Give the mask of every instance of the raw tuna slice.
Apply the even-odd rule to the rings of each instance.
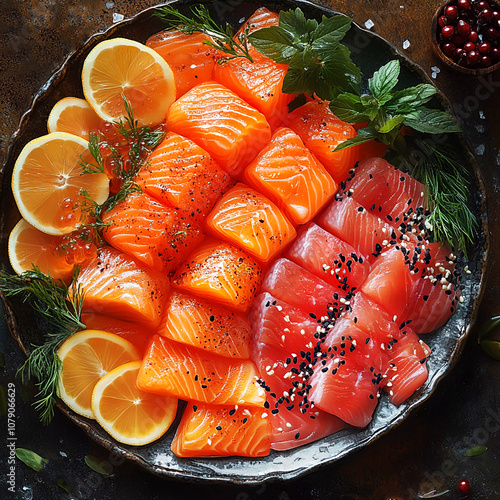
[[[350,125],[339,120],[331,111],[327,102],[314,100],[309,102],[298,108],[288,115],[285,124],[300,136],[306,146],[318,159],[338,184],[345,180],[349,171],[355,165],[356,153],[355,148],[348,148],[335,152],[335,148],[341,143],[350,138],[356,136],[356,130]]]
[[[373,262],[374,258],[379,255],[383,248],[392,241],[396,240],[397,236],[392,226],[367,210],[354,199],[348,196],[346,196],[341,199],[334,199],[315,222],[324,229],[350,244],[355,250],[360,255],[366,256],[370,262]]]
[[[360,287],[368,275],[370,266],[363,256],[357,255],[353,247],[312,222],[298,237],[286,253],[287,258],[334,286],[347,284],[351,289]]]
[[[92,312],[107,315],[140,324],[149,329],[156,329],[159,325],[162,317],[170,286],[169,280],[164,274],[147,267],[138,261],[110,247],[104,247],[98,250],[97,257],[82,268],[73,287],[80,287],[84,294],[83,307],[83,312]]]
[[[258,376],[255,366],[251,360],[234,360],[193,347],[178,343],[161,336],[154,336],[144,358],[137,380],[137,385],[140,389],[162,395],[174,395],[180,399],[201,401],[205,403],[231,405],[238,404],[262,407],[265,400],[264,391],[256,383]]]
[[[201,33],[185,34],[176,30],[171,31],[162,31],[152,36],[146,41],[146,45],[160,54],[169,65],[173,72],[176,86],[176,94],[178,99],[194,86],[213,79],[214,68],[216,64],[216,59],[218,51],[208,46],[204,42],[211,39],[206,35]]]
[[[192,140],[209,153],[225,171],[233,175],[237,175],[255,158],[258,153],[271,139],[271,130],[265,118],[262,114],[224,86],[212,81],[203,83],[194,87],[180,98],[170,107],[167,119],[168,130],[175,132]]]
[[[262,280],[262,271],[260,265],[251,257],[241,250],[224,242],[213,239],[207,239],[193,252],[179,269],[173,279],[172,283],[181,290],[192,293],[203,298],[214,300],[219,303],[241,311],[247,311],[256,295]]]
[[[253,341],[280,348],[290,352],[296,352],[307,349],[313,349],[319,338],[317,331],[318,323],[307,314],[266,292],[257,296],[250,310],[249,319],[253,333]]]
[[[316,369],[309,382],[311,386],[308,399],[313,402],[316,407],[337,416],[349,424],[358,427],[364,427],[369,424],[378,401],[379,386],[382,375],[376,374],[369,368],[361,367],[348,358],[338,357],[328,359],[323,369]]]
[[[356,201],[370,211],[396,227],[403,221],[405,213],[412,213],[423,206],[425,186],[407,174],[397,169],[381,158],[370,158],[359,163],[354,172],[354,176],[346,183],[346,190],[351,190],[352,196]]]
[[[389,393],[391,402],[395,405],[398,406],[414,393],[427,379],[428,375],[428,370],[426,364],[427,359],[431,352],[429,347],[412,332],[408,332],[406,336],[400,339],[397,343],[392,346],[391,357],[389,361],[389,367],[386,373],[385,384],[384,390]]]
[[[363,284],[361,290],[365,295],[385,308],[386,311],[391,315],[401,319],[407,319],[403,314],[411,297],[415,280],[412,278],[408,259],[405,254],[405,249],[399,245],[395,245],[390,249],[379,256],[375,261],[369,274],[367,279]]]
[[[215,79],[230,89],[265,115],[270,125],[274,128],[279,125],[288,112],[287,104],[296,96],[292,94],[285,94],[282,90],[283,82],[289,66],[282,64],[278,64],[259,52],[249,44],[249,52],[254,62],[242,58],[234,59],[215,65]],[[246,30],[250,32],[266,27],[278,25],[278,15],[263,7],[257,10],[240,29],[235,38]]]
[[[303,361],[284,350],[266,345],[254,343],[253,358],[261,374],[261,384],[266,390],[267,399],[266,406],[271,423],[272,435],[272,449],[279,450],[287,450],[315,441],[340,430],[345,427],[345,423],[334,416],[322,411],[315,407],[311,408],[304,390],[305,384],[304,379],[297,375],[296,371]]]
[[[328,313],[328,305],[334,303],[334,294],[338,296],[339,290],[296,264],[286,259],[282,258],[277,261],[268,271],[262,284],[262,291],[269,292],[270,294],[309,315],[314,319],[319,319]]]
[[[175,133],[168,133],[160,145],[155,149],[139,172],[136,181],[143,191],[163,204],[182,210],[199,220],[205,218],[231,182],[230,176],[210,157],[208,153],[198,146],[194,142]]]
[[[204,235],[197,223],[194,219],[181,214],[174,209],[163,205],[143,192],[128,195],[126,199],[104,214],[102,219],[105,224],[110,224],[103,230],[103,236],[110,245],[156,270],[171,274],[185,258],[201,241]]]
[[[325,169],[309,151],[304,145],[299,136],[289,128],[280,128],[274,134],[270,143],[261,151],[257,157],[247,168],[244,173],[244,177],[247,183],[267,196],[282,209],[292,222],[296,224],[304,224],[312,219],[334,195],[337,189],[337,185]]]
[[[173,292],[168,301],[164,318],[159,328],[158,333],[173,340],[206,350],[230,358],[248,359],[250,355],[250,343],[252,335],[250,324],[244,315],[227,309],[212,302],[177,292]]]
[[[183,416],[171,445],[172,452],[179,457],[226,456],[262,457],[269,455],[271,442],[269,417],[264,416],[263,409],[251,407],[214,405],[190,402],[184,412]]]
[[[206,222],[207,226],[216,236],[240,247],[261,262],[266,262],[273,258],[287,246],[297,235],[294,227],[274,203],[258,192],[241,183],[239,183],[228,191],[211,212]]]

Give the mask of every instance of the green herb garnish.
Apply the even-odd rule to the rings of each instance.
[[[487,447],[483,445],[479,445],[469,449],[465,452],[465,456],[469,457],[473,457],[478,456],[486,452],[488,449]]]
[[[0,272],[0,289],[7,297],[20,296],[26,301],[30,301],[35,311],[44,317],[51,326],[51,331],[44,337],[44,343],[33,350],[20,370],[22,381],[35,379],[39,390],[35,407],[39,412],[41,421],[46,425],[51,421],[54,411],[55,397],[58,393],[59,378],[62,365],[57,355],[57,349],[62,342],[81,328],[85,328],[85,324],[81,323],[81,314],[83,302],[83,291],[78,287],[72,287],[71,294],[63,281],[57,281],[41,272],[35,265],[32,271],[26,271],[20,275],[10,275],[4,272]],[[73,280],[79,271],[78,267]]]
[[[166,30],[177,30],[186,34],[203,33],[209,36],[210,40],[203,41],[205,44],[231,56],[228,58],[219,60],[219,63],[223,63],[229,60],[237,58],[244,58],[253,63],[253,60],[249,52],[248,41],[248,30],[245,30],[235,38],[235,31],[233,27],[227,23],[223,26],[218,25],[212,18],[208,10],[205,5],[192,6],[191,11],[192,17],[186,16],[173,7],[167,5],[160,8],[156,15],[167,24]]]
[[[294,10],[281,11],[279,15],[279,25],[260,29],[253,32],[249,35],[250,42],[258,51],[280,64],[288,64],[289,67],[283,83],[283,92],[293,94],[299,94],[303,93],[317,96],[322,99],[331,99],[342,91],[359,92],[360,71],[351,60],[349,49],[340,43],[351,26],[351,19],[343,15],[338,15],[328,18],[324,15],[320,24],[315,19],[307,19],[299,7]]]
[[[16,448],[15,453],[17,458],[25,464],[37,472],[41,471],[49,461],[43,458],[36,453],[30,450],[22,448]]]

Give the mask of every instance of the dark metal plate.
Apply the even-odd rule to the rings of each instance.
[[[59,408],[97,442],[115,453],[124,456],[158,475],[186,480],[256,484],[272,479],[285,480],[301,476],[321,466],[338,460],[384,435],[406,418],[412,410],[430,397],[438,383],[458,360],[474,318],[480,297],[486,263],[488,242],[484,191],[478,168],[462,136],[456,136],[456,146],[469,162],[475,214],[481,221],[479,241],[468,263],[460,262],[461,267],[467,264],[471,272],[463,275],[462,285],[465,301],[444,327],[434,334],[424,338],[433,351],[429,363],[429,379],[409,400],[397,408],[390,404],[386,395],[382,396],[372,421],[365,429],[345,430],[308,445],[285,452],[271,452],[270,456],[260,459],[250,459],[235,457],[211,459],[179,459],[170,452],[170,445],[174,432],[172,428],[161,440],[144,447],[134,447],[119,444],[107,435],[97,423],[79,416],[60,403]],[[2,229],[1,252],[2,264],[8,268],[7,243],[8,234],[19,217],[10,189],[10,179],[15,159],[22,148],[29,140],[46,133],[46,120],[50,109],[61,97],[82,95],[80,76],[84,58],[91,48],[104,39],[121,36],[144,42],[148,37],[162,28],[161,22],[153,17],[154,9],[148,9],[92,37],[77,53],[71,54],[50,80],[36,95],[10,145],[3,174],[1,218]],[[431,83],[424,71],[378,35],[354,25],[346,39],[355,60],[365,75],[370,75],[381,65],[397,57],[402,63],[401,85],[409,86],[424,82]],[[269,2],[231,0],[208,2],[215,18],[237,24],[240,19],[249,17],[258,6],[264,5],[273,10],[277,10],[300,6],[308,16],[319,18],[322,14],[331,15],[333,11],[304,0]],[[5,299],[9,326],[13,335],[25,353],[30,352],[32,343],[37,342],[43,329],[49,327],[40,324],[26,305],[19,301]],[[435,99],[434,106],[451,109],[443,95]],[[189,1],[170,2],[184,7],[197,2]]]

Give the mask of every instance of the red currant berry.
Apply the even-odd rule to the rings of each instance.
[[[478,51],[474,50],[470,52],[468,52],[466,59],[468,65],[471,66],[476,66],[479,62],[481,57]]]
[[[492,61],[496,61],[500,60],[500,48],[495,47],[492,51],[490,55],[490,57],[494,60]]]
[[[478,35],[477,31],[471,31],[467,37],[468,41],[476,43],[478,39]]]
[[[442,28],[447,25],[449,24],[449,22],[448,18],[444,15],[443,15],[438,18],[438,25]]]
[[[463,47],[466,52],[470,52],[475,50],[476,49],[476,45],[472,42],[467,42]]]
[[[459,46],[463,46],[467,41],[467,37],[464,37],[456,34],[449,40],[453,43],[458,47]]]
[[[452,57],[456,49],[456,45],[450,42],[443,44],[442,49],[444,54],[449,57]]]
[[[485,9],[489,8],[489,5],[487,1],[483,0],[481,0],[481,1],[476,4],[475,3],[475,8],[479,11],[481,11]]]
[[[486,24],[493,20],[493,12],[491,9],[487,8],[486,8],[480,12],[478,17],[481,22]]]
[[[471,30],[469,24],[463,20],[459,20],[457,26],[457,33],[461,36],[468,36]]]
[[[457,2],[457,6],[459,10],[464,11],[469,11],[471,8],[470,1],[468,0],[458,0]]]
[[[480,44],[479,43],[478,48],[479,52],[484,55],[488,54],[491,52],[492,48],[491,44],[488,42],[484,42]]]
[[[455,6],[447,6],[445,9],[445,14],[449,19],[454,20],[458,18],[458,8]]]
[[[491,64],[491,59],[488,55],[484,55],[481,57],[480,64],[483,67],[489,67]]]
[[[441,38],[445,40],[447,40],[451,38],[454,35],[455,31],[454,27],[449,25],[446,26],[441,29]]]
[[[464,479],[462,479],[458,484],[458,488],[461,495],[467,495],[470,491],[470,484],[468,480]]]
[[[493,11],[492,16],[493,20],[496,21],[500,20],[500,12],[498,11]]]
[[[460,62],[466,55],[466,54],[465,50],[461,48],[457,48],[454,53],[453,55],[453,59],[457,62]]]

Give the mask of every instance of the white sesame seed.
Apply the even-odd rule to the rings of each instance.
[[[264,419],[268,417],[268,415],[265,411],[264,414],[263,412],[261,418]]]
[[[208,438],[207,441],[208,445],[211,446],[212,442],[210,438]]]
[[[282,311],[283,308],[281,307],[283,306],[277,305],[276,308],[278,311]]]
[[[290,319],[288,315],[287,315],[283,318],[285,322],[290,322]]]
[[[284,425],[286,425],[286,427],[291,428],[292,426],[292,424],[288,422]]]

